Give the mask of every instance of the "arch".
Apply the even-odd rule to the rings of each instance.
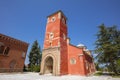
[[[57,62],[56,58],[54,54],[49,53],[45,55],[44,55],[42,59],[41,65],[41,69],[40,74],[47,74],[51,73],[53,75],[57,75],[58,71],[57,73],[57,66],[56,62]],[[48,70],[48,72],[45,70],[47,65],[46,63],[49,59],[50,61],[51,70]]]
[[[8,55],[10,48],[8,46],[5,50],[4,54],[7,55]]]
[[[53,58],[50,56],[49,56],[45,59],[44,64],[44,74],[52,73],[53,75]]]
[[[10,69],[14,69],[16,66],[16,60],[11,60],[9,64]]]

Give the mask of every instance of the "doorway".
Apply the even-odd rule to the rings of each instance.
[[[48,56],[45,60],[44,73],[45,74],[53,74],[53,58],[49,56],[49,58]]]

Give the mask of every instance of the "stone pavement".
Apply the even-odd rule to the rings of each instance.
[[[74,75],[69,75],[59,76],[45,75],[39,75],[39,73],[36,73],[29,72],[25,73],[0,73],[0,80],[120,80],[120,78],[113,78],[109,76],[89,76],[89,77]]]

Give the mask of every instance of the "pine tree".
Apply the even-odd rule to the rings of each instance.
[[[96,43],[96,53],[98,53],[97,59],[98,57],[98,62],[101,63],[106,64],[111,71],[115,72],[115,74],[118,74],[118,72],[117,68],[118,70],[117,66],[118,66],[117,62],[119,62],[119,57],[120,43],[120,33],[119,29],[118,31],[116,27],[117,26],[107,27],[103,24],[99,26],[99,30],[97,35],[97,39],[95,45]]]
[[[42,56],[39,44],[38,44],[37,40],[35,41],[34,42],[30,51],[29,56],[29,60],[30,64],[29,62],[30,66],[31,71],[34,71],[34,66],[39,66],[41,61],[41,56]]]

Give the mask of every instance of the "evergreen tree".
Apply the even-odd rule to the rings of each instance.
[[[29,60],[30,64],[29,62],[31,71],[34,71],[34,67],[37,66],[39,66],[41,61],[41,56],[42,56],[39,44],[38,44],[37,40],[35,41],[34,42],[30,51],[29,56]]]
[[[119,58],[120,44],[120,31],[118,30],[117,30],[116,26],[108,27],[107,27],[103,24],[99,26],[99,31],[97,35],[97,40],[95,44],[96,44],[96,50],[95,50],[97,54],[98,52],[97,59],[98,57],[98,62],[101,63],[106,64],[109,69],[117,74],[118,74],[118,69],[117,71],[118,67],[117,66],[119,65],[120,66],[119,64],[116,63],[119,62]]]

